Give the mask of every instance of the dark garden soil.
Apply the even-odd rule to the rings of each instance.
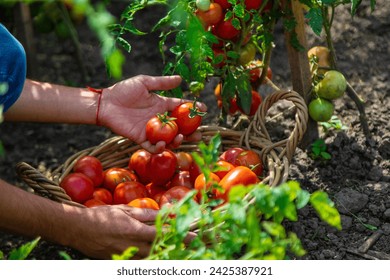
[[[354,102],[347,96],[336,102],[336,114],[347,128],[341,132],[333,130],[326,134],[319,130],[327,145],[331,160],[313,160],[310,156],[310,150],[302,150],[298,148],[292,162],[289,179],[297,180],[303,188],[311,192],[321,189],[327,192],[341,213],[343,230],[339,231],[324,224],[310,207],[300,210],[298,222],[287,224],[288,229],[297,233],[307,251],[303,259],[390,259],[390,253],[390,65],[390,10],[385,0],[377,0],[377,9],[371,14],[366,0],[353,20],[346,9],[340,7],[334,25],[333,32],[339,67],[354,88],[365,101],[369,128],[373,137],[366,139],[359,121],[359,114]],[[98,144],[113,134],[105,128],[80,125],[14,123],[3,123],[0,127],[0,138],[4,145],[7,154],[0,161],[0,177],[18,186],[26,186],[17,176],[14,167],[17,162],[24,161],[41,170],[53,170],[75,152]],[[60,40],[53,34],[36,34],[36,78],[42,81],[79,86],[105,87],[114,83],[106,77],[104,64],[99,55],[99,47],[92,33],[82,24],[78,26],[83,62],[88,74],[87,80],[81,75],[80,64],[76,57],[74,44],[68,40]],[[163,67],[157,44],[158,34],[152,34],[131,41],[133,49],[126,62],[123,76],[128,77],[139,74],[160,75]],[[274,83],[283,88],[291,88],[289,69],[282,28],[278,26],[275,33],[275,47],[271,63],[274,74]],[[87,258],[76,251],[41,240],[29,258],[40,259],[61,259],[57,251],[65,250],[75,259]],[[0,250],[7,254],[12,249],[32,239],[0,232]],[[216,123],[217,112],[214,96],[210,90],[202,95],[202,100],[208,105],[209,113],[203,124]],[[144,13],[140,19],[138,27],[145,30],[161,16],[161,9],[155,8]],[[308,31],[309,46],[320,43],[322,39]]]

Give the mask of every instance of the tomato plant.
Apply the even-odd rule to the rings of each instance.
[[[91,199],[93,194],[94,188],[94,184],[92,180],[87,176],[82,173],[76,173],[70,173],[64,177],[60,184],[60,185],[65,191],[73,201],[77,202],[82,204],[89,199]]]
[[[162,114],[164,115],[158,114],[149,120],[146,125],[146,136],[150,143],[155,144],[160,141],[164,141],[168,144],[171,143],[176,136],[178,132],[178,127],[175,121],[175,118],[168,117],[168,113]]]
[[[138,198],[142,198],[147,197],[148,194],[144,185],[138,182],[132,181],[128,181],[118,184],[118,185],[115,189],[113,195],[113,204],[127,204],[133,200]]]
[[[331,100],[339,98],[343,96],[347,88],[347,83],[345,78],[343,74],[335,70],[328,70],[324,75],[324,76],[318,83],[315,87],[315,93],[320,97],[326,99]]]
[[[334,110],[334,105],[329,101],[325,99],[319,98],[317,98],[312,100],[309,104],[308,108],[309,110],[309,114],[312,119],[318,122],[324,122],[328,121],[332,117]]]
[[[101,161],[97,158],[93,156],[84,156],[79,159],[78,159],[73,167],[73,172],[79,172],[84,174],[90,178],[93,182],[95,187],[97,187],[101,185],[103,181],[103,169]]]
[[[185,102],[174,108],[174,109],[171,113],[171,117],[175,118],[175,120],[178,126],[178,132],[186,136],[191,134],[196,131],[196,130],[200,125],[202,121],[202,116],[204,116],[206,112],[201,112],[197,106],[193,103],[189,102]]]

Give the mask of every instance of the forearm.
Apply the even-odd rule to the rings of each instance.
[[[38,82],[27,79],[20,97],[10,109],[6,113],[4,118],[8,121],[46,122],[63,123],[96,124],[96,114],[99,94],[85,89],[69,87],[64,86]]]
[[[9,184],[4,181],[0,180],[0,229],[14,233],[32,237],[40,236],[46,240],[50,240],[63,245],[67,245],[71,243],[72,234],[68,233],[77,223],[83,209],[66,205],[52,201],[48,199],[29,193]]]

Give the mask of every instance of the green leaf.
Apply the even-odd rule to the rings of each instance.
[[[304,190],[300,190],[298,193],[296,201],[296,205],[297,209],[300,209],[306,206],[310,200],[310,194],[309,192]]]
[[[322,12],[320,8],[311,8],[307,13],[305,16],[309,21],[309,25],[315,34],[320,35],[322,30],[323,23]]]
[[[124,49],[129,53],[131,52],[131,47],[130,43],[127,42],[124,38],[120,37],[118,37],[117,40]]]
[[[122,76],[122,66],[125,61],[125,58],[121,52],[117,49],[116,49],[107,57],[106,62],[109,74],[109,75],[115,79],[120,79]]]
[[[243,18],[245,14],[245,9],[243,5],[236,5],[235,7],[234,5],[233,11],[235,16],[237,16],[239,18]]]
[[[138,248],[136,247],[130,247],[128,248],[120,254],[113,254],[112,256],[112,260],[129,260],[133,257],[134,257],[137,252],[138,252]]]
[[[72,260],[72,258],[67,252],[63,251],[59,251],[58,254],[65,260]]]
[[[284,227],[280,224],[268,221],[265,221],[261,223],[262,226],[265,230],[267,232],[271,235],[280,238],[284,238],[286,237],[286,233]]]
[[[4,260],[4,254],[0,249],[0,260]]]
[[[32,241],[22,245],[22,246],[19,247],[14,249],[11,251],[8,259],[11,260],[24,260],[28,257],[31,252],[37,245],[40,239],[40,237],[38,237]]]
[[[320,154],[322,158],[327,160],[331,159],[331,155],[329,153],[325,152],[321,152],[321,154]]]
[[[335,207],[333,202],[329,199],[328,194],[322,191],[316,191],[311,195],[310,202],[313,207],[319,215],[322,220],[326,222],[330,225],[335,227],[340,230],[341,230],[341,220],[340,215],[338,211]]]
[[[139,30],[133,25],[132,18],[127,20],[126,19],[124,26],[123,24],[123,29],[135,35],[144,35],[148,34]]]

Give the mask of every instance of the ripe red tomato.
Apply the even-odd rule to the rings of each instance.
[[[231,40],[235,39],[239,35],[240,31],[234,27],[232,23],[232,19],[230,19],[226,21],[223,20],[216,25],[215,26],[212,30],[213,33],[218,37],[225,40]]]
[[[236,157],[235,164],[237,166],[245,166],[249,168],[258,176],[262,175],[263,171],[263,165],[262,161],[259,156],[255,151],[251,150],[247,150],[242,152]]]
[[[236,158],[240,153],[244,151],[244,149],[239,147],[231,147],[233,148],[229,148],[220,155],[219,159],[222,160],[226,161],[234,165],[235,163]]]
[[[164,193],[162,195],[160,198],[159,204],[160,208],[167,204],[168,206],[173,204],[179,201],[187,195],[191,190],[192,189],[182,186],[176,186],[168,190]]]
[[[250,77],[250,81],[251,83],[255,83],[260,77],[262,73],[263,65],[262,61],[260,60],[253,60],[248,66],[250,70],[249,73]],[[272,80],[273,72],[272,74],[272,70],[269,66],[267,69],[267,75],[266,75],[269,80]]]
[[[144,184],[146,184],[150,182],[149,173],[150,175],[150,170],[148,169],[148,165],[150,161],[152,154],[144,149],[139,149],[133,153],[130,158],[128,165],[129,169],[134,170],[134,171],[137,175],[140,181]]]
[[[256,112],[258,108],[262,101],[262,99],[260,95],[257,91],[253,90],[251,92],[252,97],[251,100],[251,104],[249,113],[244,112],[243,108],[238,104],[238,107],[240,111],[244,114],[246,114],[249,116],[253,116]]]
[[[189,171],[178,171],[173,177],[169,184],[169,187],[167,188],[171,188],[177,186],[185,186],[189,188],[193,188],[193,184],[192,184]]]
[[[198,165],[194,162],[191,163],[193,164],[191,164],[189,172],[190,172],[190,177],[192,184],[194,184],[196,179],[199,175],[200,173],[201,175],[201,171]]]
[[[150,183],[145,186],[145,187],[147,191],[149,197],[153,199],[157,194],[165,192],[167,189],[163,186],[157,185],[153,183]]]
[[[235,165],[227,161],[222,160],[218,160],[216,163],[216,168],[213,173],[215,173],[221,180],[230,170],[234,169]]]
[[[104,171],[103,182],[102,186],[112,192],[113,192],[118,184],[125,181],[138,181],[138,179],[136,175],[129,170],[124,168],[114,167],[112,167]]]
[[[154,200],[148,197],[144,197],[146,198],[139,198],[135,199],[128,203],[128,206],[140,208],[145,208],[149,209],[158,210],[160,209],[159,204]]]
[[[160,141],[164,141],[168,144],[171,143],[176,136],[178,132],[178,127],[175,121],[171,118],[166,115],[167,114],[162,115],[158,114],[157,116],[153,117],[147,122],[146,127],[146,136],[149,141],[153,144],[155,144]]]
[[[211,3],[208,11],[202,11],[198,9],[196,12],[196,14],[200,21],[206,26],[211,26],[216,24],[222,20],[224,16],[222,8],[218,3]]]
[[[185,102],[175,107],[171,113],[171,117],[176,118],[175,122],[177,123],[179,133],[180,133],[186,136],[194,133],[201,123],[204,112],[201,112],[193,103],[189,102]]]
[[[140,198],[147,197],[147,193],[146,189],[144,185],[138,182],[132,181],[128,181],[120,183],[116,188],[115,188],[113,196],[113,204],[127,204],[133,200],[137,198]]]
[[[176,153],[177,163],[177,169],[181,171],[189,171],[190,169],[190,167],[193,161],[192,155],[191,154],[186,152],[181,151]]]
[[[216,193],[216,197],[225,200],[223,201],[228,201],[228,195],[232,187],[234,187],[238,185],[243,185],[245,186],[259,182],[259,180],[255,173],[248,168],[249,167],[241,166],[237,166],[227,174],[224,177],[219,183],[222,189],[217,189]]]
[[[113,198],[112,194],[108,189],[104,188],[96,188],[93,193],[93,198],[97,200],[99,200],[105,203],[106,204],[112,204],[113,200]]]
[[[262,4],[263,0],[245,0],[245,5],[247,10],[255,9],[255,10],[259,9]]]
[[[93,182],[95,187],[97,187],[101,185],[103,181],[103,169],[101,161],[97,158],[93,156],[84,156],[77,160],[77,161],[73,167],[73,172],[77,172],[82,173],[90,178]]]
[[[196,179],[194,184],[194,188],[198,191],[197,196],[198,200],[200,200],[202,196],[202,191],[204,191],[209,195],[212,197],[215,197],[216,191],[216,189],[212,189],[212,187],[220,182],[220,177],[214,173],[212,171],[210,174],[209,180],[206,184],[206,178],[204,174],[203,173],[199,175]]]
[[[229,0],[214,0],[214,3],[217,3],[221,5],[222,9],[226,10],[227,9],[231,7],[233,5],[227,1]]]
[[[151,158],[147,168],[149,173],[150,181],[158,185],[164,185],[169,182],[175,173],[177,163],[177,159],[174,153],[170,150],[167,149],[162,152],[158,154],[152,154]]]
[[[92,197],[94,189],[94,184],[92,180],[88,177],[82,173],[70,173],[64,177],[60,184],[60,185],[65,191],[68,196],[74,201],[82,204],[86,201]]]
[[[83,203],[84,205],[85,206],[89,208],[99,206],[107,205],[107,204],[100,200],[93,198],[90,199]]]

